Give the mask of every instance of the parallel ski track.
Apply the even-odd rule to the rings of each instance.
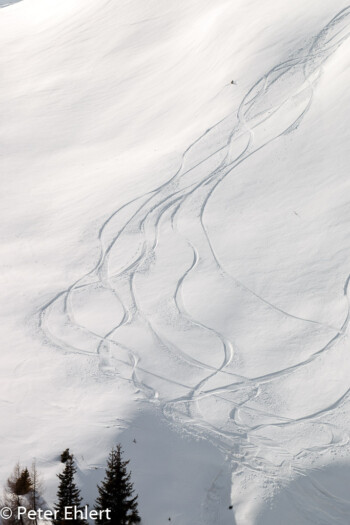
[[[279,138],[297,129],[312,105],[314,89],[325,62],[349,36],[350,6],[334,17],[313,40],[311,46],[290,59],[277,65],[256,82],[243,99],[236,115],[230,114],[207,130],[187,148],[183,155],[179,169],[166,183],[117,209],[102,225],[99,231],[100,255],[96,264],[90,271],[44,305],[39,312],[39,325],[52,342],[67,352],[103,355],[103,360],[110,360],[110,371],[117,362],[130,367],[130,377],[117,377],[131,382],[149,399],[158,402],[165,417],[191,433],[206,437],[233,459],[254,470],[270,467],[262,457],[256,458],[255,444],[258,440],[254,432],[266,426],[289,427],[303,422],[321,425],[330,425],[323,419],[349,399],[350,389],[345,390],[339,398],[322,409],[298,419],[290,419],[265,412],[249,406],[249,401],[258,395],[262,385],[273,382],[311,364],[332,350],[347,335],[350,318],[349,285],[350,275],[346,280],[343,292],[348,304],[346,317],[341,327],[337,328],[291,314],[258,294],[224,269],[215,251],[204,221],[206,206],[219,184],[249,158]],[[182,297],[183,285],[204,258],[221,277],[284,317],[319,326],[333,332],[329,341],[305,360],[286,368],[253,378],[243,377],[227,369],[234,357],[234,344],[221,333],[197,320],[186,310]],[[179,320],[195,329],[216,338],[221,347],[220,365],[216,366],[200,361],[161,335],[154,323],[142,309],[135,284],[135,279],[139,273],[150,272],[160,240],[159,229],[164,222],[175,234],[183,238],[193,255],[193,260],[176,284],[171,301]],[[202,378],[194,385],[184,384],[142,366],[142,358],[135,349],[122,344],[118,339],[118,330],[131,325],[137,318],[153,337],[154,347],[193,368]],[[123,308],[123,317],[104,337],[75,321],[73,298],[74,293],[84,288],[93,290],[96,285],[111,290]],[[251,392],[243,402],[225,399],[232,407],[229,424],[218,427],[207,421],[199,402],[210,397],[225,400],[224,395],[243,392]],[[89,350],[72,345],[68,337],[55,335],[56,308],[61,308],[65,323],[93,341],[95,349]],[[129,235],[138,235],[139,239],[128,260],[116,271],[108,270],[111,254],[118,252],[118,242]],[[188,393],[173,399],[166,399],[147,382],[146,377],[154,377],[181,387]],[[191,165],[191,154],[209,138],[221,134],[228,137],[204,158]],[[186,207],[192,201],[190,217],[195,220],[199,229],[194,239],[181,233],[178,224],[182,213],[186,219]],[[238,410],[244,406],[245,411],[263,414],[269,419],[268,423],[248,426],[235,419]],[[277,117],[290,119],[283,129],[275,131],[273,127],[269,128],[269,120]],[[216,377],[231,377],[229,385],[211,388],[209,384]],[[341,439],[324,446],[341,446],[349,440],[344,434]],[[281,96],[270,102],[268,95],[278,87]],[[239,152],[232,156],[233,147],[239,146],[241,140],[243,144]],[[297,455],[308,453],[308,449],[301,449]]]

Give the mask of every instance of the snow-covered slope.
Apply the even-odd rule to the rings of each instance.
[[[350,500],[343,487],[349,476],[348,284],[350,272],[348,153],[350,10],[345,1],[310,2],[202,1],[177,2],[24,0],[0,10],[1,65],[0,106],[1,167],[2,337],[0,397],[3,455],[0,478],[4,481],[17,459],[29,463],[34,456],[45,474],[49,502],[54,499],[58,454],[68,445],[78,457],[81,486],[91,502],[109,446],[119,439],[130,456],[144,524],[157,525],[168,521],[185,525],[348,523]]]

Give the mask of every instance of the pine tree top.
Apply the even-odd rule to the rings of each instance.
[[[120,525],[129,525],[140,522],[137,507],[137,503],[138,495],[134,496],[134,489],[131,480],[131,472],[128,472],[127,466],[130,460],[123,460],[121,445],[119,444],[111,449],[107,462],[107,466],[104,479],[98,487],[99,496],[96,500],[95,509],[99,511],[110,509],[112,519],[108,522]],[[108,521],[103,519],[96,521],[100,525],[107,525]]]
[[[60,458],[61,462],[62,463],[66,463],[69,458],[73,459],[73,455],[69,453],[69,448],[67,448],[67,449],[63,451]]]
[[[57,499],[58,501],[54,508],[58,513],[58,519],[54,521],[55,525],[62,525],[67,521],[67,524],[72,525],[87,525],[83,519],[71,520],[64,520],[65,512],[66,507],[74,507],[78,510],[82,509],[81,505],[82,499],[80,491],[75,482],[74,477],[77,471],[75,464],[73,455],[69,454],[64,464],[64,471],[57,475],[60,481],[57,493]]]

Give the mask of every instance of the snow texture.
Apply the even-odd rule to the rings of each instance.
[[[67,446],[77,451],[82,487],[91,499],[110,445],[120,439],[131,458],[144,524],[159,525],[167,520],[184,525],[347,524],[350,511],[350,499],[344,487],[349,477],[350,367],[348,356],[350,309],[348,141],[350,137],[347,123],[350,29],[350,8],[343,2],[278,4],[271,2],[182,2],[176,7],[154,0],[146,7],[140,2],[80,2],[27,0],[0,12],[5,83],[0,89],[3,122],[0,127],[3,145],[3,204],[4,296],[0,306],[5,316],[1,396],[5,458],[1,471],[4,479],[19,455],[26,461],[37,455],[48,479],[49,499],[53,500],[57,455]]]

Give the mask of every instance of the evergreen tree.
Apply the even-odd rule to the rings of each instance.
[[[74,481],[74,477],[76,473],[76,467],[74,461],[74,457],[72,454],[68,454],[64,461],[65,467],[62,473],[57,475],[60,481],[57,493],[58,503],[54,507],[57,512],[57,519],[53,520],[55,525],[86,525],[86,521],[80,517],[78,512],[77,519],[72,519],[69,515],[69,519],[66,518],[66,509],[70,507],[69,512],[73,511],[72,507],[79,511],[83,509],[81,505],[82,500],[79,490]]]
[[[60,459],[62,463],[66,463],[66,462],[71,456],[69,450],[69,448],[68,448],[62,452]]]
[[[137,508],[137,502],[138,496],[133,496],[134,492],[133,485],[131,481],[131,472],[128,472],[127,467],[130,461],[123,461],[121,446],[119,443],[116,448],[112,448],[107,463],[106,474],[104,479],[98,488],[99,496],[96,501],[95,509],[98,511],[110,510],[108,518],[105,512],[101,518],[96,520],[97,525],[131,525],[141,522]]]
[[[21,471],[19,476],[14,482],[9,479],[8,482],[9,485],[17,496],[23,496],[27,494],[28,494],[32,487],[32,483],[29,472],[27,468],[26,468]]]

